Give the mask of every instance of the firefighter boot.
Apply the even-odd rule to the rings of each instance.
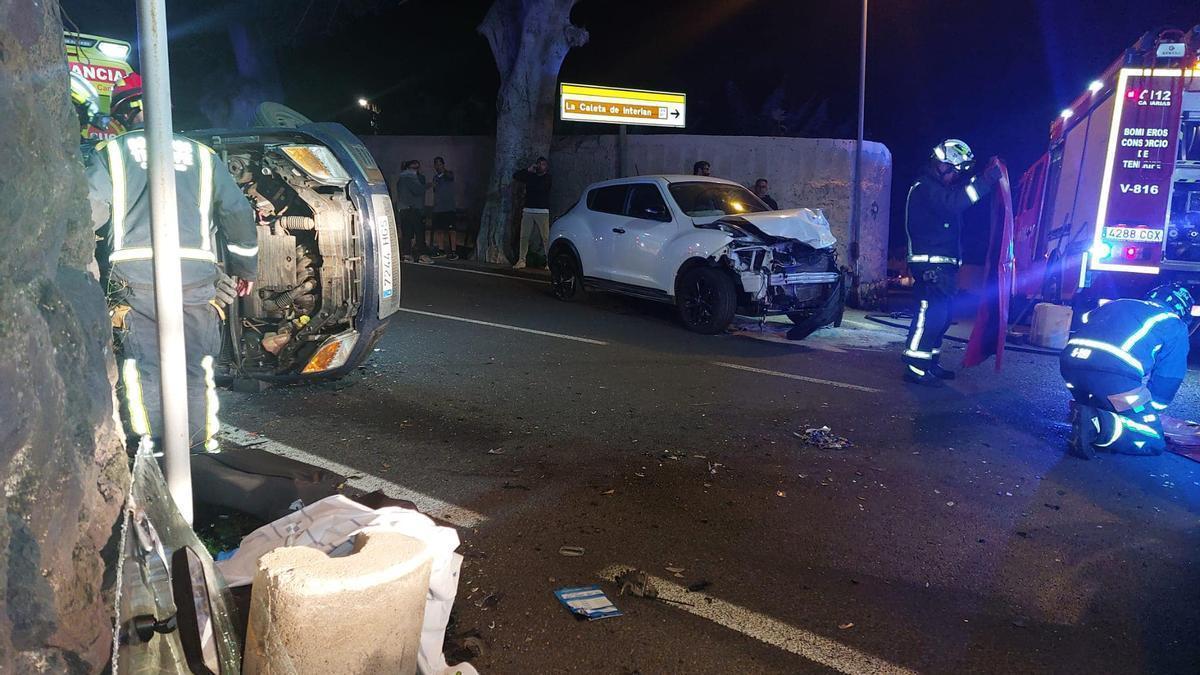
[[[1095,456],[1096,452],[1094,445],[1099,433],[1100,421],[1097,409],[1072,402],[1071,411],[1071,433],[1068,450],[1069,454],[1080,459],[1089,460]]]
[[[938,363],[934,363],[928,370],[929,373],[942,380],[953,380],[956,376],[955,372],[942,367]]]
[[[907,364],[903,378],[907,382],[934,387],[939,387],[943,386],[943,381],[931,371]]]

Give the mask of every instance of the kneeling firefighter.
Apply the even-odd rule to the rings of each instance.
[[[990,193],[1002,174],[998,160],[994,157],[980,176],[970,176],[976,160],[971,148],[960,139],[947,139],[934,148],[927,167],[910,188],[906,204],[906,228],[908,239],[908,264],[914,279],[914,294],[918,305],[909,330],[902,359],[906,367],[904,378],[908,381],[921,384],[939,384],[941,379],[952,379],[955,374],[939,365],[941,342],[952,321],[952,302],[957,290],[957,273],[962,261],[961,240],[964,211]]]
[[[87,168],[92,213],[98,236],[97,257],[112,316],[119,364],[121,413],[132,444],[142,437],[157,438],[162,432],[159,350],[154,290],[153,255],[147,167],[147,142],[143,131],[140,87],[117,93],[114,115],[128,132],[101,143]],[[186,137],[175,136],[173,144],[187,370],[189,436],[192,451],[216,451],[218,401],[213,380],[214,360],[221,349],[221,307],[250,292],[257,275],[257,235],[254,211],[213,150]],[[220,271],[217,254],[218,234],[224,237],[229,277]]]
[[[1160,416],[1175,396],[1186,374],[1189,345],[1189,322],[1193,299],[1188,290],[1174,284],[1157,287],[1143,299],[1121,299],[1106,304],[1084,315],[1082,326],[1060,354],[1060,371],[1073,397],[1070,454],[1089,460],[1097,450],[1136,455],[1158,455],[1166,448]]]

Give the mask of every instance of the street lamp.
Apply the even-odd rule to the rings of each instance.
[[[372,134],[378,134],[378,119],[380,112],[379,106],[365,97],[359,97],[357,100],[358,105],[370,113],[370,125]]]

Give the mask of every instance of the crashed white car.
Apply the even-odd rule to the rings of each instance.
[[[549,261],[554,293],[561,300],[576,300],[587,290],[608,291],[675,304],[682,322],[693,331],[712,335],[723,331],[736,315],[757,317],[786,314],[796,325],[788,336],[799,340],[822,326],[840,323],[845,297],[845,280],[836,263],[835,239],[821,210],[807,209],[772,211],[748,189],[732,181],[698,176],[641,176],[591,184],[575,205],[552,225]]]

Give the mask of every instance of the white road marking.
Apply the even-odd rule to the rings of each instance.
[[[574,341],[603,346],[607,346],[608,342],[586,338],[502,324],[430,312],[402,307],[398,311],[414,314],[498,328]]]
[[[882,390],[864,386],[817,378],[745,366],[731,363],[713,361],[712,365],[749,372],[808,382],[872,393],[878,393]]]
[[[439,265],[438,263],[427,264],[412,262],[405,262],[402,264],[411,265],[417,265],[423,268],[429,268],[496,277],[513,280],[524,281],[549,285],[551,281],[521,275],[497,273],[452,266]]]
[[[663,604],[690,613],[837,671],[853,675],[864,674],[916,675],[915,671],[902,667],[833,640],[774,619],[770,617],[701,593],[692,593],[672,582],[652,575],[646,575],[658,591],[658,597],[672,602]],[[611,581],[619,574],[631,568],[623,565],[612,565],[598,573],[600,577]]]
[[[245,447],[251,447],[325,469],[349,478],[347,485],[364,492],[383,491],[387,496],[412,502],[423,512],[460,527],[473,528],[489,520],[486,516],[372,475],[349,466],[321,457],[227,424],[222,424],[219,436],[233,444]]]

